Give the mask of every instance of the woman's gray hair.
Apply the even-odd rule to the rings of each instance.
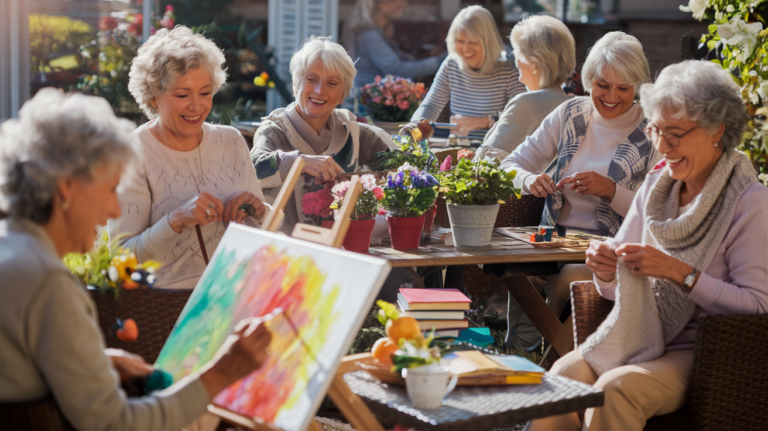
[[[603,74],[606,67],[613,69],[620,80],[635,87],[636,93],[643,83],[651,82],[650,68],[641,43],[636,37],[619,31],[608,33],[598,40],[590,50],[582,70],[583,88],[590,93],[595,80],[604,78]]]
[[[510,39],[514,54],[517,60],[536,67],[538,71],[540,88],[545,88],[561,84],[569,77],[576,67],[575,48],[575,42],[572,34],[563,22],[553,17],[541,15],[534,15],[521,21],[512,28]]]
[[[343,83],[343,88],[345,97],[349,95],[353,86],[355,76],[357,72],[354,63],[343,47],[339,44],[332,41],[330,37],[313,36],[305,40],[305,41],[299,49],[295,51],[291,59],[289,67],[291,73],[294,96],[298,95],[301,82],[309,69],[314,62],[319,59],[325,68],[326,71],[339,76]]]
[[[176,26],[173,30],[163,29],[159,30],[146,41],[139,49],[137,55],[132,61],[129,77],[128,89],[148,118],[155,118],[158,114],[151,102],[155,97],[163,94],[170,90],[175,80],[189,71],[202,67],[208,70],[211,79],[212,93],[216,94],[226,81],[227,75],[224,67],[225,57],[221,50],[210,40],[199,34],[193,34],[192,30],[183,26]]]
[[[123,168],[137,156],[131,136],[136,124],[124,119],[118,119],[105,99],[77,94],[65,95],[60,91],[52,88],[44,88],[39,91],[36,96],[24,104],[17,119],[11,119],[0,125],[0,216],[28,219],[39,224],[45,224],[51,216],[58,180],[66,178],[78,178],[91,179],[95,169],[105,163],[111,167]]]
[[[741,90],[729,73],[720,66],[707,61],[688,60],[664,68],[653,84],[644,84],[640,90],[640,103],[646,116],[651,124],[667,116],[674,118],[687,118],[697,123],[707,133],[711,135],[717,132],[722,123],[725,127],[720,143],[725,150],[733,149],[741,143],[744,131],[750,119],[741,96]]]
[[[480,40],[484,51],[484,58],[479,71],[483,74],[494,72],[500,67],[499,59],[504,49],[504,44],[498,31],[493,15],[486,9],[478,5],[473,5],[462,9],[453,20],[447,34],[446,41],[449,57],[456,61],[460,69],[464,71],[465,63],[461,55],[456,52],[456,40],[461,33]]]

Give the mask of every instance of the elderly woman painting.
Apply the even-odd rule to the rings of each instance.
[[[525,192],[547,199],[541,223],[606,236],[613,236],[617,231],[647,173],[653,168],[660,157],[644,130],[646,123],[641,106],[635,103],[636,91],[641,84],[650,80],[650,70],[640,42],[632,36],[619,32],[610,32],[603,37],[591,48],[583,68],[583,82],[590,93],[590,97],[577,97],[562,104],[544,119],[539,128],[502,162],[501,167],[509,171],[517,171],[515,182]],[[569,286],[572,281],[589,279],[592,275],[584,265],[565,265],[557,275],[550,276],[544,286],[551,309],[559,315],[569,296]],[[509,301],[507,342],[522,347],[530,346],[540,339],[538,333],[510,295]]]
[[[525,84],[528,91],[517,95],[508,102],[499,119],[488,132],[481,147],[476,151],[476,158],[495,157],[502,160],[513,151],[530,135],[538,128],[544,118],[569,97],[559,86],[570,76],[576,66],[574,38],[566,26],[558,19],[547,16],[532,16],[514,25],[510,37],[521,83]]]
[[[281,229],[290,235],[296,223],[313,223],[303,212],[302,199],[306,193],[321,190],[340,173],[358,171],[375,160],[376,154],[394,146],[389,136],[379,128],[359,123],[350,111],[336,108],[350,92],[356,72],[353,62],[342,46],[325,37],[312,36],[295,53],[290,63],[294,95],[297,101],[284,108],[279,108],[263,119],[262,125],[255,133],[251,159],[268,201],[274,201],[288,172],[297,158],[303,158],[305,165],[302,177],[285,210],[285,218]]]
[[[133,377],[148,375],[154,370],[137,356],[113,349],[105,352],[93,302],[60,261],[69,252],[85,253],[92,249],[98,226],[122,214],[116,191],[126,165],[138,156],[131,144],[132,122],[117,119],[105,99],[78,95],[65,96],[57,90],[43,89],[21,109],[18,119],[4,122],[0,130],[0,279],[0,403],[35,401],[53,397],[67,420],[78,430],[178,430],[205,412],[210,401],[223,389],[261,366],[272,335],[255,318],[241,322],[241,329],[233,337],[234,344],[222,348],[215,360],[200,372],[183,379],[167,389],[142,398],[126,399],[118,374]]]
[[[422,119],[435,122],[446,104],[450,102],[451,122],[457,124],[455,131],[459,136],[466,136],[472,131],[476,131],[471,137],[482,139],[489,128],[493,125],[508,102],[518,94],[525,91],[525,87],[519,80],[519,73],[514,64],[507,59],[502,40],[499,34],[493,17],[489,11],[481,6],[468,6],[459,12],[450,26],[446,40],[449,54],[438,71],[432,86],[421,104],[412,116],[411,121],[404,129],[416,127],[417,122]]]
[[[347,19],[344,24],[342,40],[350,55],[355,61],[357,72],[354,81],[355,88],[361,88],[366,84],[374,82],[377,75],[383,77],[389,74],[409,78],[416,81],[433,74],[437,71],[446,55],[444,52],[435,56],[419,59],[406,52],[402,51],[388,33],[391,29],[393,20],[401,17],[408,3],[407,0],[358,0],[352,13]]]
[[[768,205],[768,189],[757,181],[757,176],[747,156],[734,148],[740,143],[748,118],[737,86],[728,72],[710,62],[686,61],[663,69],[655,84],[646,84],[640,90],[640,101],[649,120],[649,134],[668,165],[663,169],[650,174],[638,193],[620,230],[612,241],[593,241],[587,253],[587,261],[600,295],[618,302],[604,324],[581,347],[555,362],[552,371],[593,385],[605,391],[605,406],[587,410],[583,416],[585,428],[599,430],[642,430],[648,418],[673,412],[684,406],[692,363],[696,319],[699,314],[756,314],[768,311],[768,291],[765,280],[768,269],[768,225],[763,221]],[[574,413],[531,422],[529,429],[583,429],[578,415]]]
[[[193,289],[206,266],[195,228],[200,225],[206,253],[212,255],[230,221],[256,226],[256,221],[245,210],[252,206],[254,217],[261,217],[266,211],[259,182],[251,167],[246,143],[238,131],[232,127],[212,125],[204,122],[212,107],[212,98],[225,82],[224,56],[214,43],[181,25],[172,30],[161,29],[140,48],[131,65],[129,89],[150,120],[134,132],[140,143],[143,163],[124,178],[119,192],[122,216],[109,222],[109,239],[117,239],[122,246],[132,249],[140,261],[151,259],[160,261],[164,266],[158,271],[155,288]]]

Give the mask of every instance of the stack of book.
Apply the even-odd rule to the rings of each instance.
[[[464,312],[469,309],[471,300],[457,289],[428,289],[402,288],[398,294],[398,304],[401,315],[412,317],[416,319],[421,329],[426,332],[431,332],[434,328],[436,336],[449,337],[458,337],[460,329],[468,328],[468,322]]]
[[[524,358],[516,356],[507,356],[488,354],[478,351],[458,351],[444,357],[451,372],[459,376],[458,385],[464,386],[479,385],[503,385],[526,384],[540,384],[544,375],[544,369]]]

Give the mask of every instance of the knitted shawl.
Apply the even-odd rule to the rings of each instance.
[[[633,191],[641,186],[647,173],[653,168],[652,164],[656,150],[644,131],[647,121],[645,119],[627,137],[619,143],[608,170],[607,177],[619,185]],[[565,103],[557,153],[558,155],[551,176],[556,184],[560,181],[584,139],[594,107],[589,97],[579,97]],[[597,213],[598,225],[598,235],[611,236],[615,235],[622,223],[623,217],[614,211],[607,200],[602,199],[598,205]],[[564,201],[562,192],[547,196],[541,222],[542,225],[556,226]]]
[[[682,181],[673,180],[670,175],[670,168],[666,167],[649,193],[643,216],[643,242],[701,271],[708,267],[727,232],[739,199],[745,190],[758,179],[752,165],[745,153],[729,149],[721,156],[709,176],[699,196],[690,209],[677,217]],[[620,257],[618,267],[615,305],[607,318],[581,347],[582,355],[598,375],[622,365],[647,362],[662,355],[667,344],[677,337],[691,319],[695,306],[688,296],[688,291],[669,280],[634,275]],[[621,231],[613,241],[617,245],[621,243],[624,235]]]

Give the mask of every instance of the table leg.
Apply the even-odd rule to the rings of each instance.
[[[444,284],[444,288],[453,288],[457,289],[462,292],[464,292],[464,285],[465,265],[454,265],[452,266],[447,266]]]
[[[569,318],[564,325],[549,308],[544,299],[537,290],[525,276],[507,276],[501,279],[505,286],[521,307],[542,335],[552,346],[559,356],[563,356],[573,348],[573,327]]]

